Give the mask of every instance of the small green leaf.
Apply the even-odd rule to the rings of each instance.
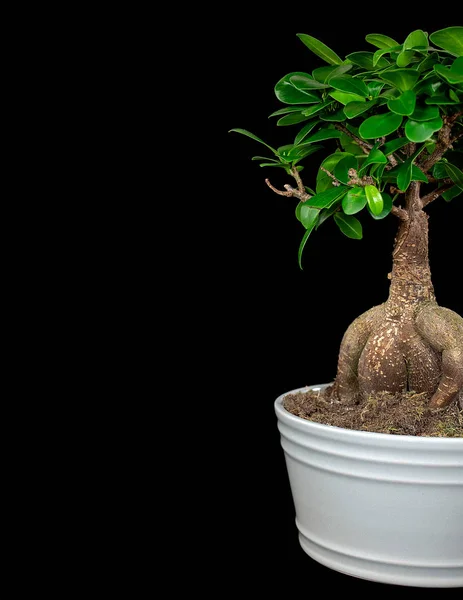
[[[231,132],[236,132],[251,138],[252,139],[262,144],[268,148],[276,155],[277,155],[277,151],[273,148],[267,144],[261,139],[247,130],[239,128],[235,128],[228,131]]]
[[[332,100],[328,100],[326,101],[321,103],[304,109],[303,114],[308,117],[309,117],[323,110],[332,104],[333,102]]]
[[[379,74],[381,78],[394,86],[402,92],[404,92],[413,88],[418,80],[419,74],[415,69],[409,69],[401,68],[386,71]]]
[[[298,105],[296,106],[287,106],[280,109],[276,111],[269,115],[269,118],[276,116],[279,116],[287,114],[296,112],[300,112],[306,108],[307,107],[303,106]]]
[[[333,170],[340,161],[347,156],[353,156],[345,152],[335,152],[326,158],[321,164],[316,179],[316,190],[317,194],[329,189],[333,189],[333,179],[324,171],[321,168],[322,167],[328,171],[333,174]]]
[[[280,118],[277,122],[277,126],[287,126],[300,123],[306,121],[309,117],[304,114],[304,112],[293,112],[295,113],[288,114]]]
[[[443,124],[443,120],[439,117],[430,121],[422,122],[414,121],[410,119],[407,120],[405,127],[405,133],[408,139],[412,142],[416,142],[420,143],[425,141],[431,137],[434,133],[442,128]]]
[[[454,198],[458,196],[462,193],[462,188],[459,187],[455,185],[455,186],[451,187],[449,190],[442,194],[442,196],[446,202],[449,202]]]
[[[362,239],[363,235],[362,226],[360,222],[356,217],[338,212],[334,214],[334,219],[339,228],[343,234],[352,239]]]
[[[427,177],[419,167],[413,164],[412,165],[412,181],[420,181],[426,183],[428,183],[428,179]]]
[[[422,122],[433,120],[440,116],[439,110],[437,106],[429,106],[423,107],[417,105],[414,111],[410,117],[410,119],[415,121]]]
[[[386,156],[385,156],[383,152],[375,148],[373,148],[370,152],[366,159],[363,163],[361,168],[359,171],[359,175],[363,174],[368,166],[372,164],[387,164],[388,160]]]
[[[390,64],[387,60],[380,56],[375,66],[373,63],[374,53],[370,52],[355,52],[346,56],[346,60],[349,60],[353,63],[369,71],[375,70],[375,68],[385,68]]]
[[[314,121],[305,125],[296,136],[294,143],[296,145],[300,144],[307,136],[319,123],[318,121]]]
[[[328,83],[330,78],[333,77],[339,76],[352,69],[353,65],[351,64],[342,64],[338,66],[323,66],[316,69],[312,71],[312,76],[318,81],[324,83]]]
[[[450,68],[445,66],[441,64],[435,64],[434,67],[434,71],[442,78],[446,81],[451,84],[457,84],[463,82],[463,76],[457,72],[452,71]]]
[[[320,226],[322,224],[337,211],[339,210],[339,208],[340,200],[338,199],[330,208],[324,209],[321,210],[318,222],[316,226],[317,230]]]
[[[310,226],[306,226],[306,232],[305,232],[299,247],[298,254],[298,260],[299,266],[302,270],[302,255],[304,248],[311,233],[315,227],[317,223],[319,217],[318,213],[313,220],[312,224]],[[317,213],[320,211],[316,211]]]
[[[331,65],[339,65],[343,62],[341,58],[332,50],[322,42],[312,36],[305,34],[297,34],[297,37],[315,54],[321,58],[326,62]]]
[[[303,225],[306,229],[313,227],[314,220],[318,219],[320,209],[309,207],[305,201],[300,208],[300,220]]]
[[[353,169],[357,170],[358,166],[358,162],[355,156],[348,154],[334,167],[334,175],[338,180],[347,185],[350,180],[349,170]]]
[[[302,144],[293,147],[289,152],[286,158],[294,165],[301,160],[306,157],[323,148],[321,145],[309,144]]]
[[[383,153],[387,156],[395,152],[409,143],[409,140],[405,138],[396,138],[396,139],[386,142],[382,148]]]
[[[388,102],[387,105],[390,111],[403,116],[408,116],[412,114],[415,108],[416,102],[416,93],[412,90],[407,90],[401,94],[398,98],[394,99],[391,98]]]
[[[311,143],[320,141],[325,140],[337,138],[339,139],[341,136],[341,132],[331,129],[321,129],[316,133],[312,135],[306,139],[306,143]]]
[[[457,56],[463,56],[463,27],[459,26],[454,27],[449,27],[435,32],[430,35],[430,39],[433,44]]]
[[[445,168],[445,162],[439,161],[434,165],[433,169],[432,174],[435,179],[445,179],[447,176],[447,172]]]
[[[369,110],[376,105],[376,101],[374,100],[369,102],[359,101],[350,102],[344,106],[344,114],[347,118],[351,119]]]
[[[456,103],[458,103],[460,102],[459,98],[453,89],[449,89],[449,98]]]
[[[375,115],[368,118],[359,126],[359,135],[364,139],[374,139],[389,135],[398,129],[402,123],[403,117],[400,115],[393,113],[384,113],[386,114]]]
[[[428,105],[438,105],[438,106],[459,104],[459,101],[451,98],[445,95],[445,93],[440,93],[425,99],[425,103]]]
[[[397,182],[398,188],[402,191],[406,191],[408,188],[412,179],[412,161],[413,160],[409,159],[403,163],[398,167],[397,174]]]
[[[365,191],[363,187],[354,187],[349,190],[342,200],[342,206],[344,213],[350,215],[355,214],[360,211],[366,206],[367,202]]]
[[[276,97],[282,102],[286,104],[311,104],[320,102],[320,98],[316,93],[303,91],[296,88],[291,82],[291,77],[298,76],[310,77],[307,73],[301,72],[293,72],[286,75],[276,83],[274,90]]]
[[[404,50],[408,50],[414,48],[428,48],[428,37],[426,33],[421,30],[415,30],[408,35],[403,45]]]
[[[445,171],[446,169],[447,174],[450,178],[457,186],[463,190],[463,172],[456,166],[449,163],[444,163]]]
[[[348,191],[348,188],[344,186],[337,186],[317,194],[305,202],[309,206],[321,209],[322,208],[328,208]]]
[[[346,116],[345,115],[342,108],[333,112],[327,112],[320,114],[320,119],[327,122],[341,122],[345,121]]]
[[[383,211],[384,205],[383,199],[380,191],[373,185],[366,185],[364,189],[368,205],[370,209],[373,214],[378,215]]]
[[[388,36],[381,34],[368,34],[365,38],[367,42],[381,49],[391,48],[399,44],[394,40]]]
[[[359,102],[365,102],[365,98],[357,94],[352,93],[348,92],[343,92],[338,90],[329,93],[330,96],[339,102],[344,105],[354,101]]]
[[[392,198],[389,194],[382,192],[383,206],[383,210],[378,214],[374,214],[371,210],[369,206],[367,206],[368,211],[375,220],[379,220],[383,219],[391,212],[393,204]]]
[[[415,52],[410,50],[402,50],[397,57],[396,61],[396,65],[400,68],[402,68],[406,67],[412,62],[415,55]]]
[[[339,77],[334,77],[330,78],[329,85],[337,90],[354,94],[358,95],[361,97],[367,98],[370,94],[370,93],[366,85],[362,80],[346,75]]]
[[[366,84],[369,90],[371,98],[377,98],[381,92],[385,84],[386,83],[382,82],[376,80],[374,81],[370,81]]]
[[[255,156],[250,159],[254,161],[259,160],[264,160],[276,163],[278,164],[279,161],[275,159],[270,158],[262,156]]]
[[[383,55],[398,52],[400,53],[402,50],[402,45],[396,45],[396,46],[388,48],[382,49],[377,50],[374,54],[373,57],[373,66],[375,67]]]
[[[290,78],[290,81],[293,86],[302,91],[314,89],[322,89],[330,87],[328,84],[321,83],[308,76],[295,75]]]

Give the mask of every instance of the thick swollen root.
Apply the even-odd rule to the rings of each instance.
[[[441,372],[442,374],[437,389],[431,399],[430,405],[434,407],[445,407],[457,398],[461,406],[463,395],[463,318],[456,313],[448,309],[429,304],[424,306],[419,312],[416,319],[416,328],[423,338],[435,350],[442,355]]]
[[[335,385],[335,393],[341,401],[348,403],[353,403],[357,401],[359,392],[358,367],[360,357],[371,334],[376,325],[384,318],[384,305],[382,304],[369,310],[354,320],[347,330],[342,340],[339,355],[337,373]]]

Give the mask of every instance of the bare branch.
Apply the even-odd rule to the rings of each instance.
[[[326,173],[329,177],[333,179],[333,186],[337,186],[336,187],[340,186],[341,182],[329,171],[324,167],[320,165],[320,169]]]
[[[369,153],[373,146],[369,144],[355,135],[355,134],[351,133],[347,127],[340,123],[336,123],[335,128],[344,133],[356,142],[361,148],[365,154],[369,154]]]
[[[303,192],[298,189],[293,189],[289,184],[284,185],[286,191],[282,191],[277,189],[270,183],[269,179],[266,179],[265,181],[269,188],[277,194],[287,197],[294,197],[298,199],[303,202],[307,201],[312,196],[306,192],[305,193],[305,187]]]
[[[407,211],[399,207],[395,206],[393,206],[391,210],[391,213],[402,221],[407,221],[409,218]]]
[[[456,120],[462,113],[456,113],[450,117],[444,117],[444,126],[439,130],[438,138],[435,149],[429,157],[421,163],[419,165],[422,171],[426,173],[431,168],[439,161],[455,140],[450,137],[451,130]]]
[[[422,203],[423,207],[425,207],[438,198],[444,193],[454,186],[453,182],[445,184],[424,196],[422,199]]]
[[[296,167],[294,165],[291,169],[291,172],[293,176],[297,183],[299,192],[304,193],[305,193],[305,188],[302,181],[298,171]]]

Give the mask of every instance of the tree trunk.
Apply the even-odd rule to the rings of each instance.
[[[459,315],[437,305],[434,294],[428,256],[428,217],[422,208],[419,182],[412,182],[406,195],[406,209],[408,218],[401,222],[395,242],[389,296],[385,303],[372,309],[354,321],[347,331],[341,344],[335,388],[340,399],[349,402],[358,401],[359,397],[385,391],[392,393],[405,391],[426,392],[432,397],[431,403],[435,406],[445,406],[463,394],[463,320]]]

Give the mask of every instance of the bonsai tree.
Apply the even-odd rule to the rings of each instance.
[[[261,167],[282,168],[295,182],[277,190],[267,178],[266,183],[274,193],[297,200],[296,216],[305,230],[299,249],[299,264],[309,236],[331,217],[344,235],[354,239],[362,239],[362,225],[356,215],[362,211],[374,219],[397,219],[398,229],[394,244],[389,296],[385,302],[361,315],[349,326],[342,340],[333,392],[339,401],[355,403],[362,397],[380,392],[398,393],[409,390],[430,395],[430,406],[440,408],[458,400],[463,408],[463,319],[453,311],[439,306],[434,295],[428,256],[428,206],[435,201],[460,201],[463,190],[463,156],[461,139],[463,134],[463,27],[451,27],[429,34],[420,30],[412,31],[402,44],[382,34],[368,34],[365,40],[373,46],[372,51],[352,52],[343,59],[323,43],[310,35],[298,34],[299,39],[325,63],[310,73],[290,72],[275,85],[275,95],[284,106],[269,116],[278,117],[277,126],[299,126],[293,142],[276,149],[245,129],[232,129],[264,145],[270,156],[255,156]],[[313,182],[303,182],[303,161],[323,150],[324,154]]]

